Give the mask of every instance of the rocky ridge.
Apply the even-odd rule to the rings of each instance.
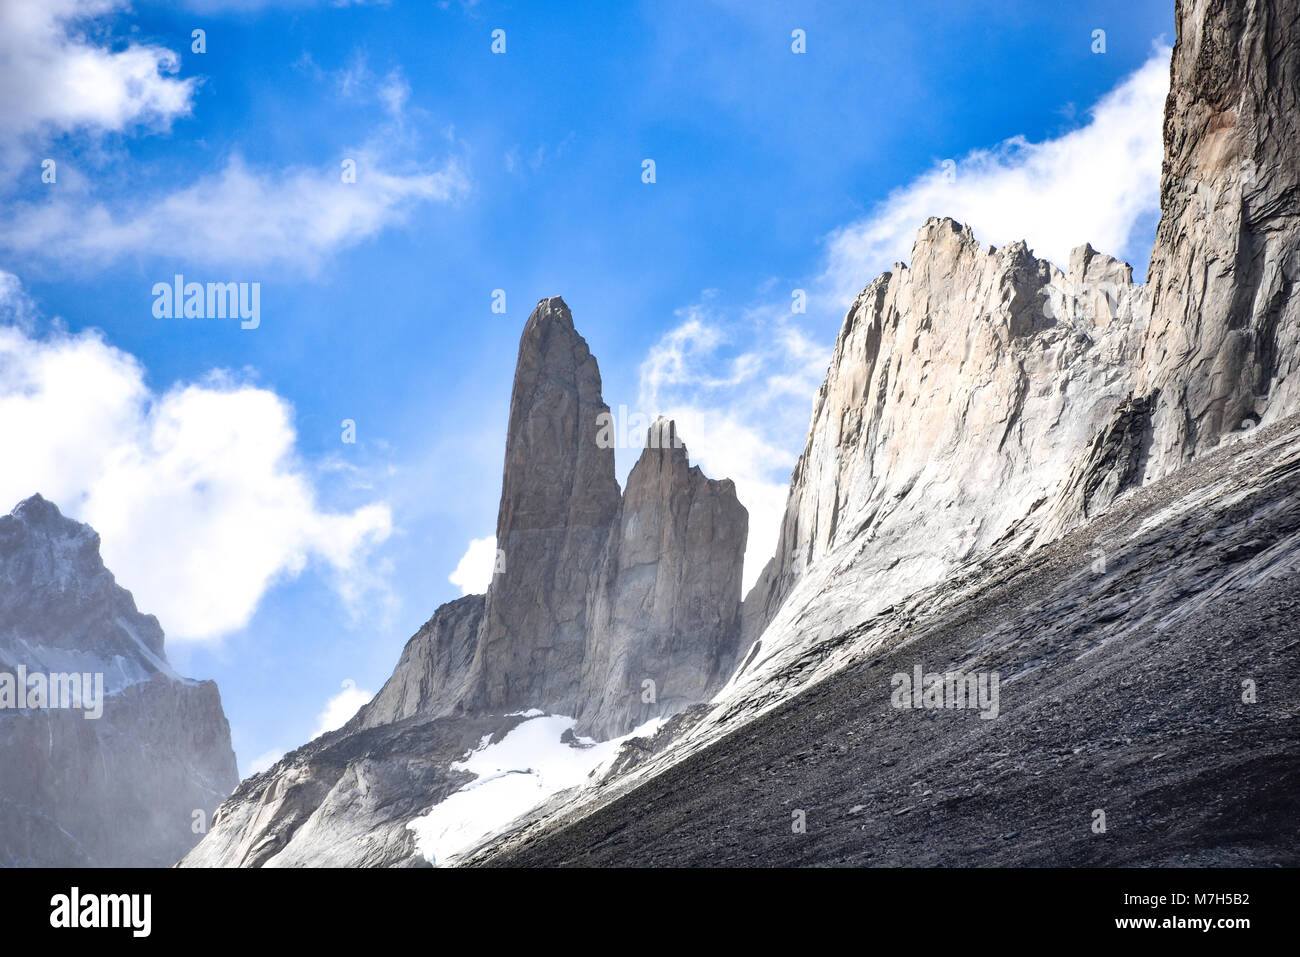
[[[88,721],[84,708],[0,710],[0,753],[4,754],[5,772],[0,782],[0,866],[169,866],[195,845],[218,805],[239,782],[229,727],[215,683],[182,678],[168,663],[158,619],[138,612],[131,594],[117,584],[100,557],[98,535],[87,526],[64,517],[56,506],[35,494],[0,519],[0,673],[103,674],[102,716]]]
[[[1012,841],[994,863],[1040,862],[1059,844],[1079,863],[1281,860],[1267,835],[1295,811],[1286,774],[1270,783],[1268,770],[1295,742],[1285,709],[1236,710],[1238,672],[1256,674],[1294,698],[1292,599],[1297,549],[1293,518],[1296,307],[1296,103],[1300,18],[1286,0],[1180,0],[1165,131],[1162,218],[1146,287],[1134,286],[1128,265],[1080,246],[1063,272],[1016,243],[987,250],[951,219],[923,224],[910,262],[871,282],[848,311],[791,485],[778,551],[743,604],[736,671],[708,705],[684,709],[651,740],[630,743],[603,783],[552,800],[479,850],[472,860],[517,863],[942,862],[951,840],[927,839],[926,821],[958,820],[979,842]],[[600,411],[598,377],[558,300],[544,300],[524,331],[497,537],[509,554],[580,556],[578,568],[520,568],[512,585],[491,589],[470,669],[438,670],[465,660],[467,607],[448,619],[432,651],[410,656],[440,714],[560,702],[604,734],[639,719],[627,688],[642,670],[619,607],[669,609],[687,597],[673,568],[696,563],[728,582],[727,548],[652,534],[673,562],[631,560],[641,546],[624,540],[624,515],[649,511],[609,492],[605,457],[582,446],[587,419],[567,420],[556,410]],[[1002,666],[1025,693],[1007,722],[977,723],[983,742],[902,720],[882,703],[880,678],[921,651],[938,666]],[[1149,838],[1112,855],[1065,828],[1092,797],[1080,783],[1101,778],[1121,788],[1136,764],[1176,753],[1187,774],[1150,774],[1150,797],[1127,795],[1127,810],[1191,822],[1165,849]],[[876,790],[837,815],[886,810],[846,829],[873,831],[879,850],[838,839],[791,849],[788,817],[766,813],[798,792],[851,791],[863,766],[895,767],[916,778],[908,785],[882,770]],[[1129,675],[1151,671],[1163,700],[1181,701],[1217,728],[1143,714]],[[1016,809],[1041,814],[1032,843],[988,831]],[[725,673],[731,639],[696,646],[691,670]],[[673,646],[673,621],[659,616],[636,643],[655,656]],[[717,613],[694,608],[691,628],[724,636],[730,600]],[[1238,843],[1214,830],[1234,806],[1252,810]],[[1234,758],[1204,736],[1238,728],[1247,751]],[[248,788],[235,813],[279,793],[276,777]],[[241,863],[226,853],[212,835],[192,858],[197,862]],[[729,503],[709,492],[712,528],[734,528]],[[424,714],[405,676],[399,700],[407,723]],[[1056,718],[1063,703],[1096,721],[1097,733]],[[1065,754],[1089,754],[1096,775],[1077,777]],[[558,357],[556,375],[534,374],[533,354]],[[820,754],[829,727],[855,736]],[[526,619],[540,640],[511,627]],[[782,799],[765,779],[776,768]]]
[[[523,329],[513,387],[497,531],[498,559],[490,590],[443,605],[408,643],[391,678],[345,727],[297,749],[268,771],[246,780],[223,807],[210,835],[182,862],[188,866],[422,865],[424,857],[408,824],[474,778],[453,766],[469,752],[500,741],[530,715],[541,712],[573,717],[575,735],[611,739],[654,718],[667,718],[712,696],[731,674],[740,640],[741,576],[748,520],[730,480],[711,480],[694,467],[672,421],[657,420],[622,493],[615,478],[614,448],[601,434],[609,410],[602,397],[599,368],[562,298],[541,300]]]

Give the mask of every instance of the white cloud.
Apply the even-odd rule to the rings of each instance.
[[[372,699],[373,693],[356,687],[356,683],[351,679],[345,679],[341,685],[342,690],[328,701],[324,711],[318,717],[318,726],[312,737],[314,739],[330,731],[336,730],[348,722],[357,712],[362,707]]]
[[[335,164],[268,173],[251,168],[236,154],[221,170],[176,191],[140,204],[115,209],[74,196],[20,205],[13,212],[0,239],[0,247],[20,257],[65,263],[105,265],[121,257],[146,255],[262,270],[280,264],[314,274],[332,254],[360,243],[392,225],[403,222],[412,206],[423,201],[449,201],[468,188],[468,181],[454,160],[437,169],[390,172],[376,153],[365,148],[342,156]],[[342,164],[344,157],[356,160],[356,183],[343,183]]]
[[[829,238],[829,262],[823,279],[834,302],[844,306],[876,275],[909,258],[917,229],[929,216],[948,216],[971,227],[981,241],[999,246],[1024,238],[1037,255],[1064,266],[1071,249],[1088,242],[1101,251],[1134,258],[1149,255],[1149,249],[1129,245],[1141,220],[1158,214],[1164,102],[1168,91],[1170,48],[1159,47],[1148,61],[1094,106],[1087,124],[1058,138],[1035,143],[1016,136],[991,149],[975,150],[956,162],[949,182],[941,165],[891,194],[869,217],[839,229]]]
[[[470,540],[466,551],[449,577],[449,581],[461,589],[462,595],[481,594],[486,592],[494,574],[496,558],[496,541],[494,536]]]
[[[31,137],[42,138],[73,130],[91,133],[120,132],[139,124],[166,128],[171,121],[190,112],[196,80],[175,78],[180,60],[176,52],[156,45],[136,43],[114,44],[92,38],[84,28],[89,19],[108,15],[127,7],[125,0],[7,0],[0,4],[0,113],[5,119],[0,147],[9,153]]]
[[[346,589],[364,576],[369,551],[391,533],[388,505],[377,502],[340,514],[320,509],[307,468],[295,456],[296,437],[290,405],[276,394],[215,373],[201,383],[181,383],[158,395],[145,386],[145,368],[132,356],[109,345],[95,332],[37,338],[13,325],[0,325],[0,446],[5,452],[5,468],[0,471],[0,500],[7,508],[37,491],[101,534],[104,561],[145,612],[156,614],[172,640],[210,640],[246,625],[266,591],[279,580],[299,574],[312,559],[323,564]],[[12,288],[11,276],[0,288]]]

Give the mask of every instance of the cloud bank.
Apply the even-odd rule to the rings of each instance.
[[[89,19],[119,12],[128,6],[126,0],[7,0],[0,4],[0,114],[6,118],[0,136],[0,148],[10,163],[19,160],[23,142],[39,141],[60,133],[78,131],[94,135],[124,131],[137,125],[166,129],[175,118],[189,114],[197,80],[176,78],[181,59],[175,51],[150,43],[107,44],[90,39],[87,27]]]
[[[13,276],[0,272],[0,333],[0,445],[7,465],[0,473],[0,501],[6,509],[37,491],[100,533],[105,563],[134,595],[141,610],[158,616],[171,641],[211,640],[247,625],[266,590],[316,561],[334,574],[341,593],[360,601],[352,587],[373,547],[391,534],[391,514],[385,503],[371,503],[345,513],[321,509],[310,472],[294,453],[297,439],[290,404],[273,392],[238,382],[222,372],[154,394],[145,384],[145,370],[134,357],[109,345],[97,333],[35,335],[21,313],[29,309]]]
[[[1170,47],[1158,47],[1147,62],[1091,108],[1087,124],[1058,138],[1032,143],[1020,135],[989,149],[975,150],[946,168],[941,164],[893,193],[866,218],[835,231],[828,240],[828,263],[823,280],[840,303],[846,305],[867,282],[896,263],[908,261],[917,229],[930,216],[948,216],[972,228],[981,241],[998,246],[1023,238],[1037,255],[1064,267],[1071,249],[1087,242],[1112,256],[1149,257],[1149,246],[1136,246],[1135,228],[1159,213],[1159,184],[1163,154],[1163,109],[1169,86]]]

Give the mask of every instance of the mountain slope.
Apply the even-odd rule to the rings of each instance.
[[[85,708],[0,710],[0,750],[6,769],[0,781],[0,866],[169,866],[196,844],[213,811],[239,781],[228,726],[215,683],[185,680],[167,663],[163,632],[154,616],[138,613],[130,593],[118,586],[100,558],[98,536],[87,526],[67,518],[37,494],[0,519],[0,673],[36,675],[79,674],[102,676],[102,716],[88,719]]]
[[[531,765],[503,768],[481,779],[465,768],[472,757],[537,733],[543,712],[571,720],[549,740],[564,778],[584,762],[599,763],[589,734],[607,741],[708,699],[731,673],[740,637],[740,587],[748,518],[729,480],[710,480],[693,467],[671,421],[656,422],[623,493],[615,482],[613,448],[601,435],[608,409],[601,396],[599,369],[562,299],[541,300],[523,329],[511,403],[498,525],[497,569],[486,596],[468,596],[442,606],[408,643],[391,678],[348,724],[299,748],[269,770],[245,781],[220,810],[210,835],[182,862],[188,866],[421,866],[431,854],[411,826],[462,789],[498,786],[510,775],[540,791],[551,785]],[[448,843],[435,833],[431,845]]]
[[[629,750],[624,775],[543,810],[476,858],[521,863],[835,862],[945,863],[963,860],[963,840],[982,846],[981,863],[1118,862],[1294,862],[1294,666],[1294,503],[1297,307],[1297,194],[1300,12],[1290,0],[1180,1],[1166,117],[1162,217],[1146,289],[1132,290],[1116,264],[1075,252],[1066,283],[1106,298],[1105,322],[1092,332],[1057,311],[1044,323],[1029,304],[1037,296],[1054,302],[1052,269],[1015,248],[1003,262],[979,253],[954,224],[932,219],[920,232],[911,267],[881,277],[865,289],[846,319],[792,484],[779,551],[744,604],[746,650],[736,678],[674,738]],[[997,720],[947,728],[948,716],[889,708],[886,682],[924,643],[926,671],[972,662],[1013,675],[1022,704]],[[878,844],[797,842],[773,808],[798,807],[796,797],[839,818],[861,814]],[[1104,851],[1078,817],[1105,807],[1094,778],[1147,818],[1124,850]],[[1150,821],[1176,809],[1179,840],[1163,843]],[[1078,330],[1087,344],[1051,354],[1057,326]],[[1246,706],[1241,680],[1270,686],[1268,705]],[[1173,705],[1153,715],[1142,676]],[[1094,753],[1089,774],[1077,776],[1066,755]],[[860,797],[849,809],[815,800],[817,794]],[[1220,727],[1240,729],[1242,750],[1217,736]],[[891,819],[883,824],[868,809],[879,794]],[[1022,825],[1037,829],[1037,844],[1016,837]],[[1178,768],[1143,766],[1176,755]]]
[[[864,865],[897,866],[1223,865],[1300,864],[1300,765],[1297,761],[1300,673],[1300,422],[1293,417],[1136,493],[1090,526],[1036,552],[982,561],[871,621],[809,646],[774,678],[775,687],[818,673],[827,677],[766,711],[761,697],[730,700],[720,729],[698,724],[672,748],[487,844],[465,862],[503,866]],[[982,720],[975,710],[922,710],[893,708],[894,675],[926,671],[999,672],[1001,687],[997,720]],[[806,815],[806,834],[791,829],[795,810]],[[1093,831],[1097,810],[1105,812],[1106,832]]]

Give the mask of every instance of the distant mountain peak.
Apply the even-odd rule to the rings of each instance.
[[[139,612],[129,591],[119,586],[100,556],[100,537],[90,526],[64,515],[54,503],[35,493],[0,518],[0,671],[12,675],[101,675],[102,714],[87,721],[82,710],[59,707],[0,710],[0,749],[7,771],[0,779],[0,866],[164,866],[175,862],[196,840],[194,813],[209,814],[238,782],[228,723],[215,684],[182,678],[166,659],[163,629],[154,616]]]

